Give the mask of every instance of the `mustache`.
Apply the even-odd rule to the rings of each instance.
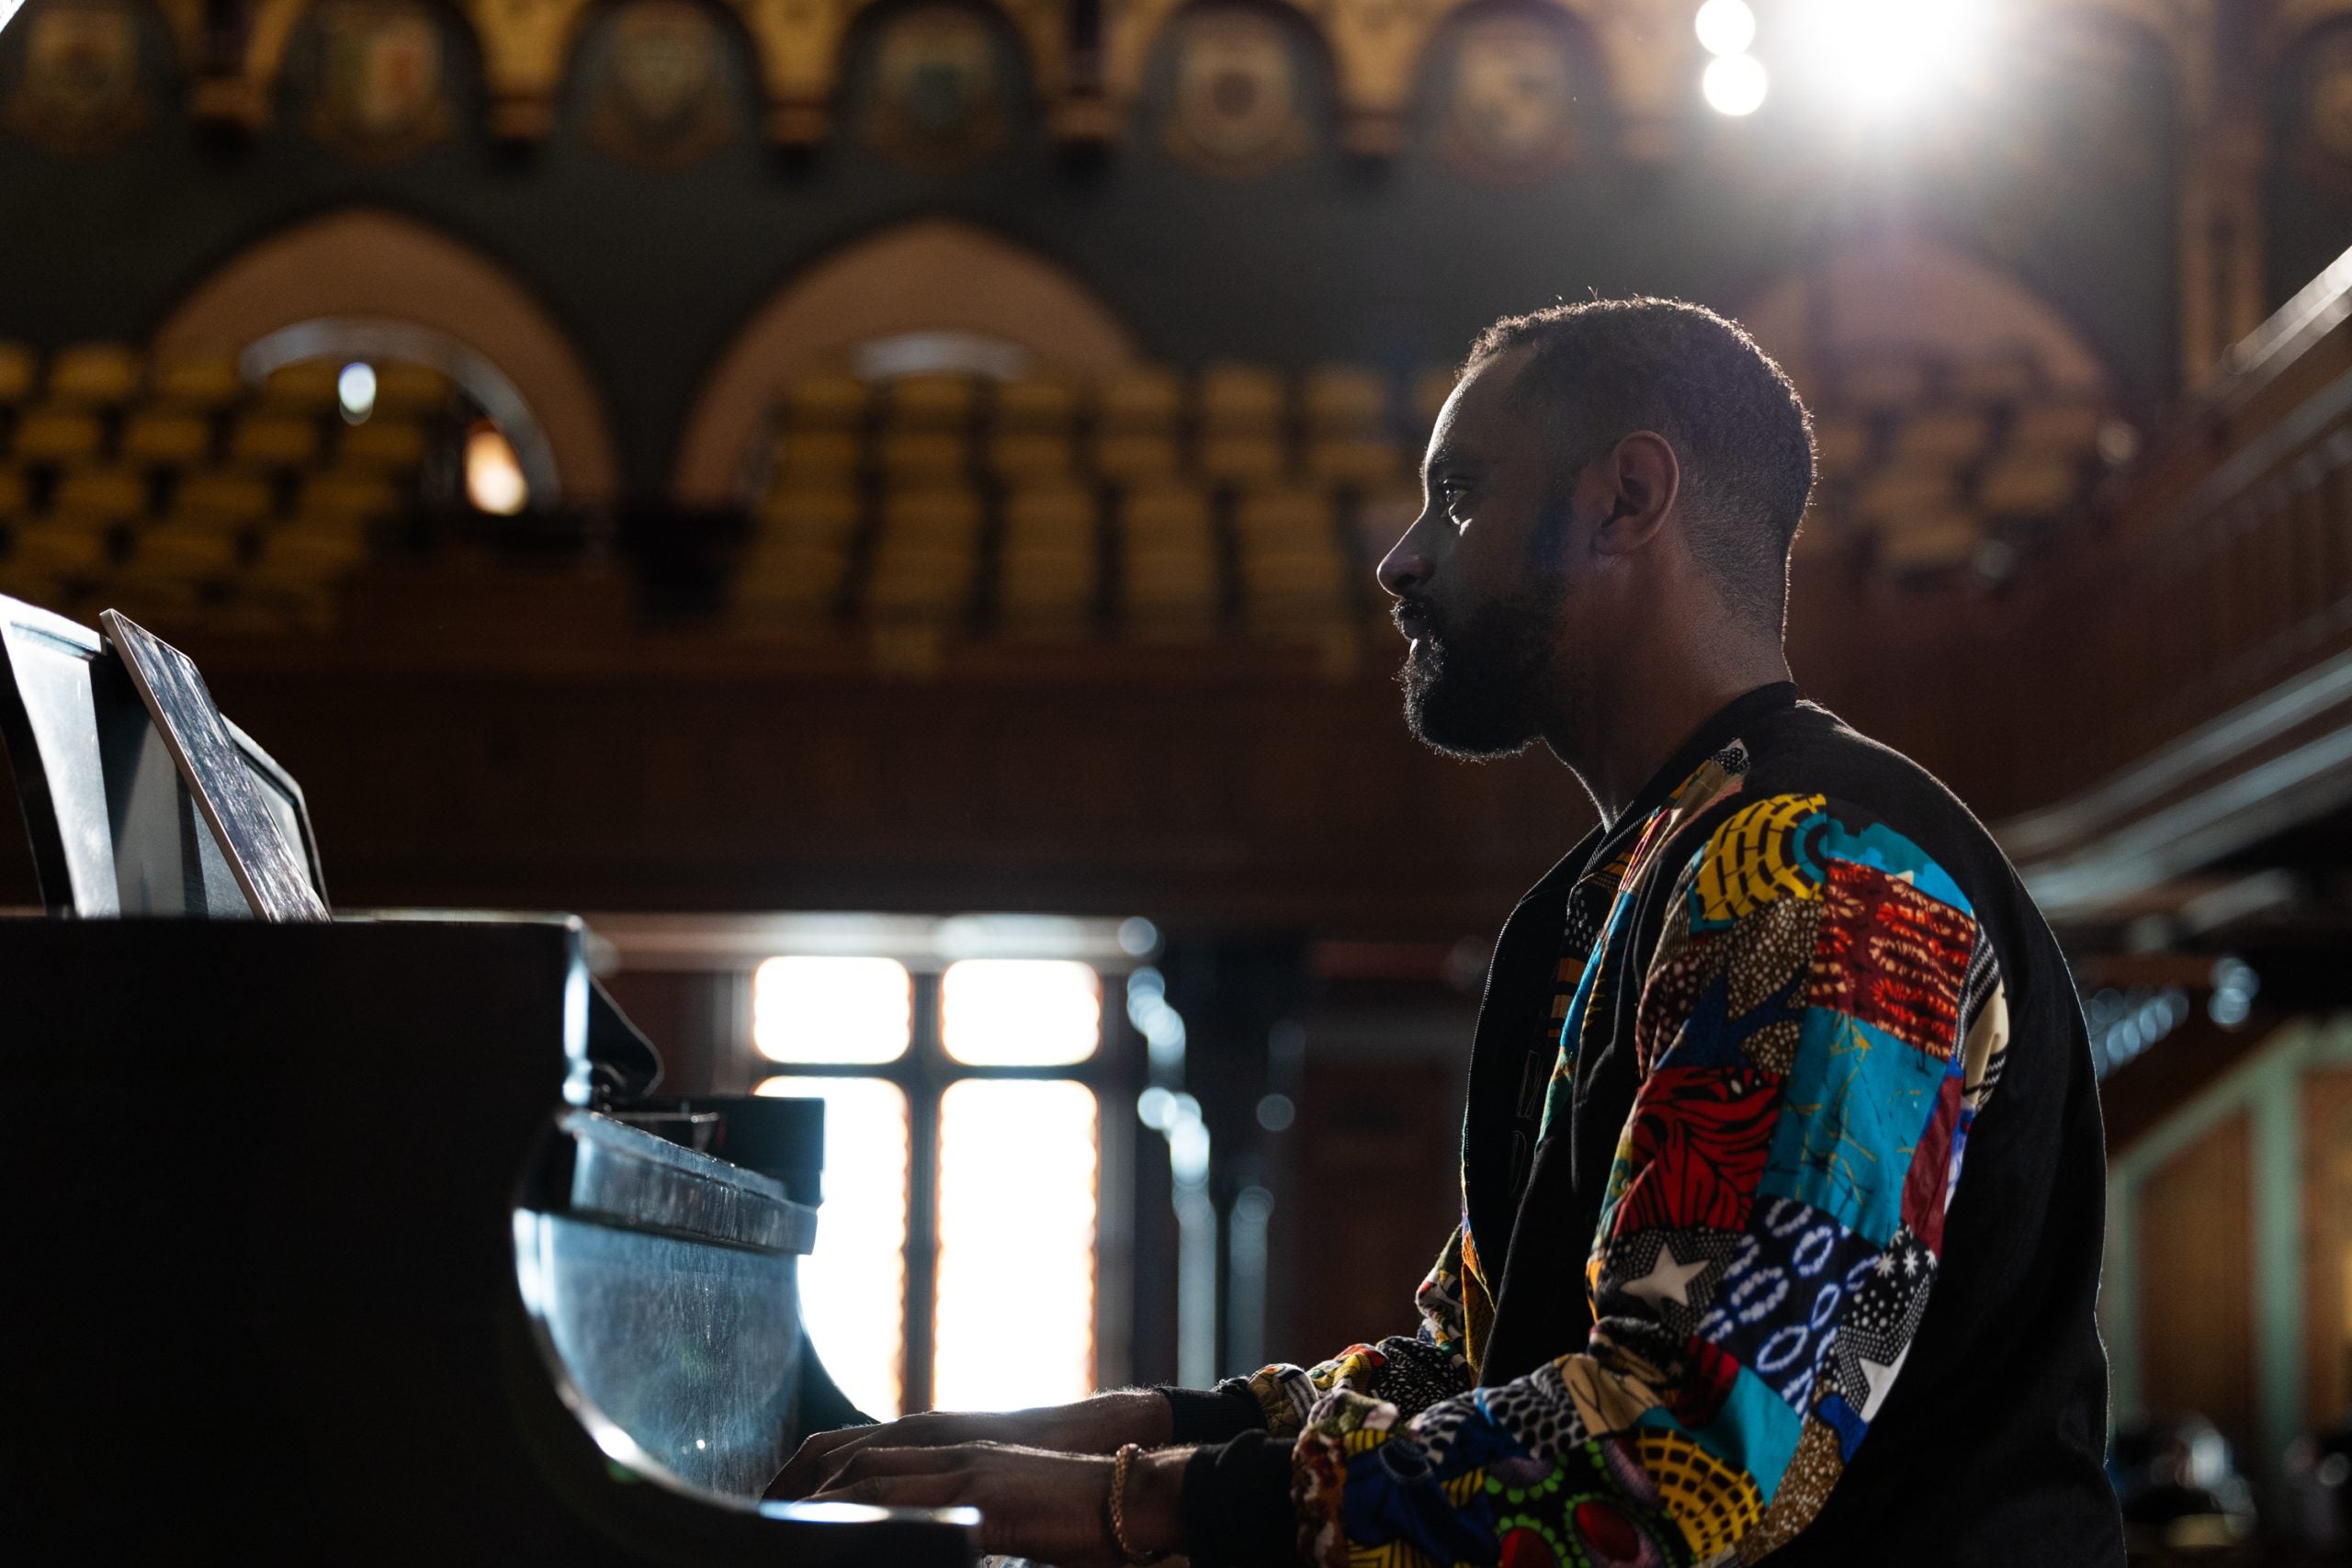
[[[1411,595],[1400,596],[1391,608],[1391,620],[1400,634],[1409,637],[1414,634],[1416,622],[1420,632],[1430,637],[1442,637],[1444,626],[1434,604],[1426,599]]]

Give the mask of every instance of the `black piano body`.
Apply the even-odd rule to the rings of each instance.
[[[822,1106],[800,1100],[674,1101],[626,1097],[646,1076],[641,1043],[593,984],[581,922],[565,917],[382,918],[310,922],[129,916],[0,919],[0,1068],[15,1114],[1,1143],[13,1245],[6,1313],[8,1538],[22,1560],[967,1565],[977,1556],[978,1521],[968,1510],[893,1511],[760,1503],[757,1495],[800,1435],[854,1418],[800,1333],[796,1264],[815,1239]],[[19,713],[6,737],[28,817],[73,803],[41,800]],[[226,898],[205,857],[187,853],[191,897]]]

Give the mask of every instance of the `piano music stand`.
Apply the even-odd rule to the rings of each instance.
[[[100,615],[107,638],[140,694],[155,730],[168,749],[185,789],[192,795],[254,915],[267,920],[327,919],[328,908],[311,886],[297,846],[267,806],[193,660],[111,608]]]
[[[95,630],[35,606],[0,594],[0,741],[14,773],[42,900],[52,914],[91,917],[144,914],[239,916],[251,913],[246,898],[121,662]],[[317,845],[302,793],[291,776],[235,725],[226,728],[267,813],[300,855],[311,889],[323,904],[325,895]]]

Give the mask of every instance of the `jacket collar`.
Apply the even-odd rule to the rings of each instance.
[[[1736,697],[1704,720],[1647,780],[1615,823],[1591,829],[1521,898],[1519,908],[1544,900],[1557,902],[1586,871],[1605,858],[1601,852],[1606,844],[1638,832],[1642,824],[1670,799],[1701,764],[1760,720],[1795,707],[1800,698],[1795,682],[1784,680],[1758,686]]]

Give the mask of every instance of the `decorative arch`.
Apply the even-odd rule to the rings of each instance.
[[[2054,389],[2097,397],[2110,392],[2112,377],[2102,356],[2067,318],[2018,279],[1952,247],[1914,235],[1899,235],[1840,251],[1818,265],[1781,279],[1766,288],[1738,317],[1809,394],[1818,386],[1824,360],[1857,351],[1907,351],[1963,361],[2009,350],[2029,354],[2043,367]]]
[[[448,335],[483,356],[516,389],[545,435],[564,505],[594,505],[616,498],[620,470],[607,416],[587,365],[546,310],[510,273],[471,248],[416,220],[378,209],[351,209],[305,222],[251,245],[189,291],[154,334],[156,351],[237,352],[287,327],[324,318],[406,323]]]
[[[1821,351],[1901,347],[1966,357],[2005,349],[2031,351],[2062,389],[2102,390],[2110,379],[2103,359],[2066,318],[2016,278],[1954,248],[1914,235],[1900,235],[1841,251],[1818,266],[1770,286],[1739,317],[1756,337],[1787,366],[1806,367]]]
[[[765,420],[775,389],[789,378],[873,340],[915,332],[962,332],[1011,341],[1048,365],[1090,377],[1114,373],[1140,358],[1133,335],[1098,296],[1062,266],[989,231],[961,221],[933,218],[894,227],[833,252],[789,281],[752,315],[707,378],[684,423],[673,476],[673,494],[684,505],[716,505],[733,500],[742,460]]]

